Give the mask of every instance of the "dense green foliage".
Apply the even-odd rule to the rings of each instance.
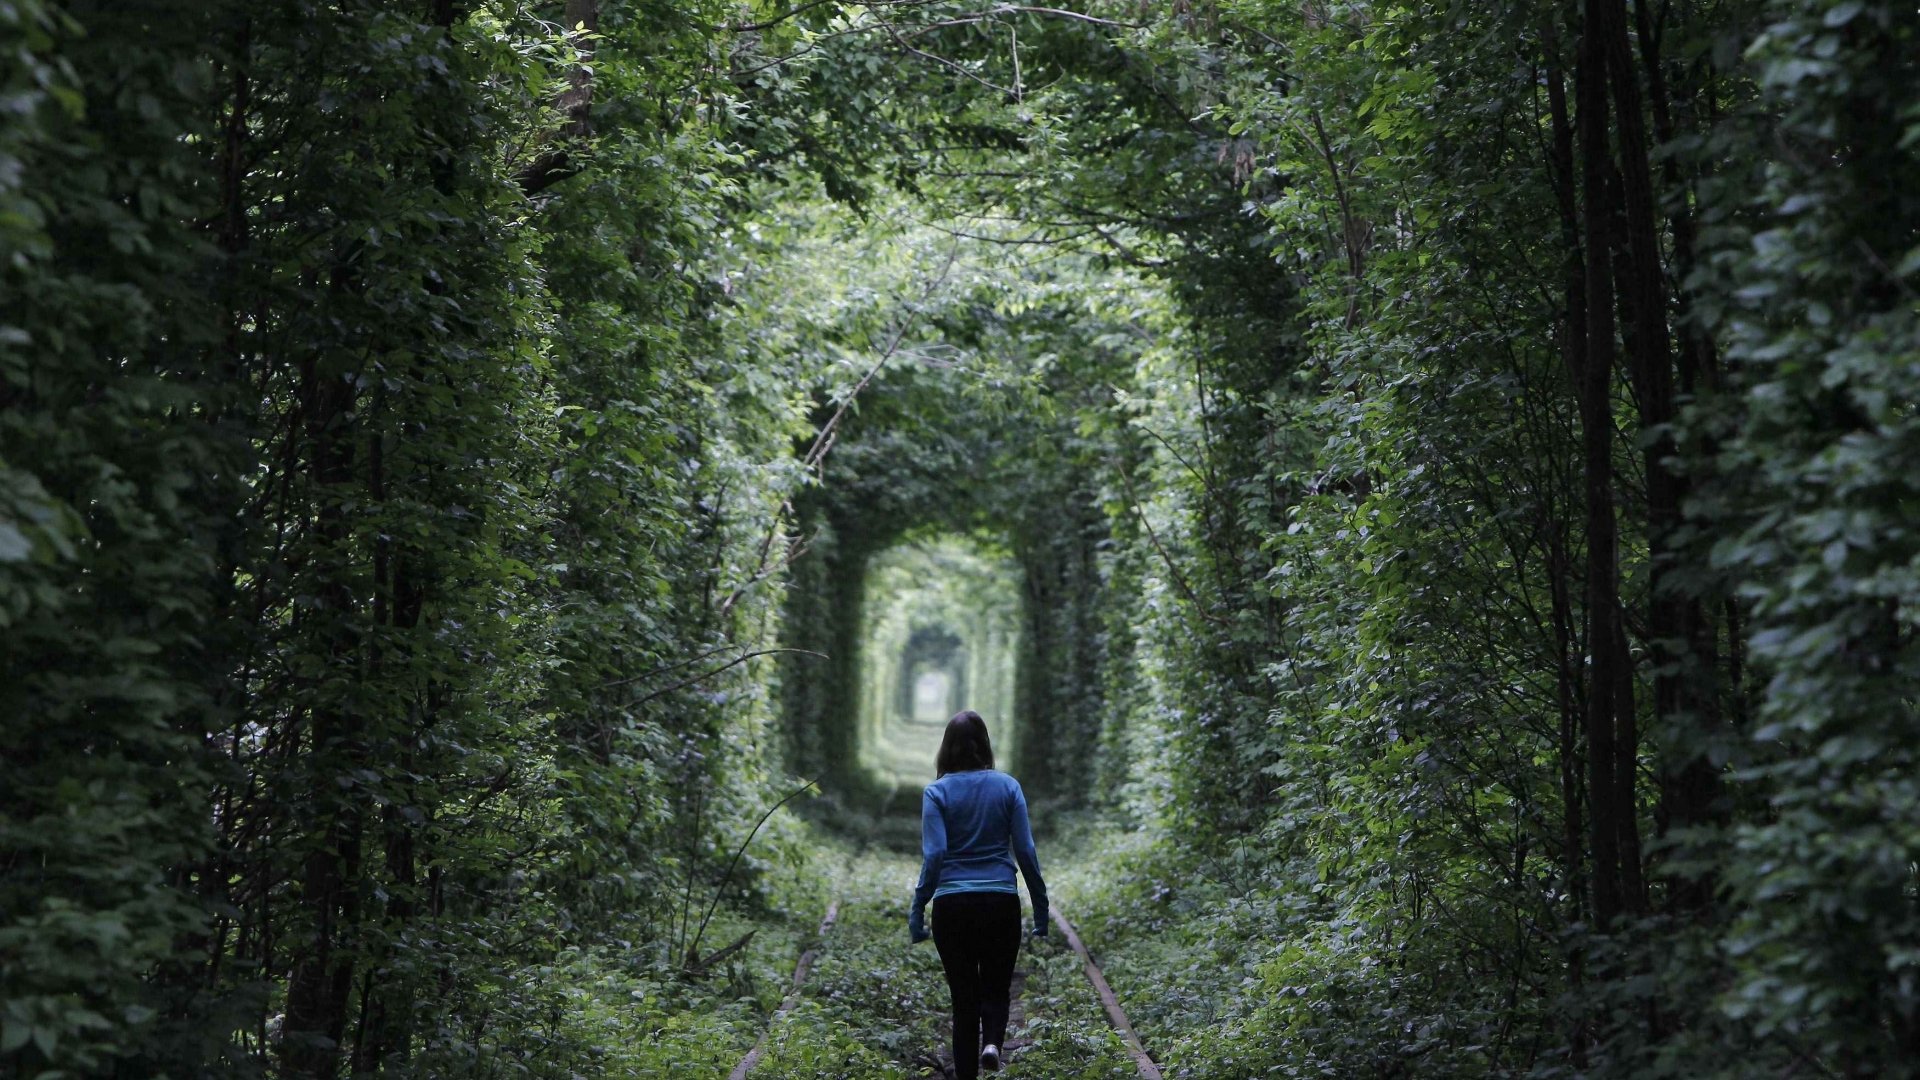
[[[670,971],[698,936],[682,899],[720,887],[717,867],[773,787],[767,763],[737,744],[766,715],[764,693],[717,694],[681,667],[693,653],[713,667],[754,643],[772,596],[743,574],[761,507],[729,477],[783,442],[784,394],[712,366],[723,352],[700,259],[739,162],[698,98],[713,11],[608,12],[588,38],[518,6],[192,5],[9,7],[9,54],[28,61],[7,126],[6,471],[5,1031],[9,1069],[35,1074],[202,1075],[216,1070],[480,1075],[515,1060],[545,1076],[590,1071],[607,1044],[553,973],[632,981],[616,963],[639,941]],[[600,138],[569,143],[561,108],[584,48],[594,54]],[[554,147],[573,155],[572,175],[543,189]],[[620,91],[686,82],[691,99]]]
[[[1063,889],[1154,1051],[1185,1076],[1904,1076],[1920,1058],[1920,802],[1914,625],[1920,496],[1920,15],[1876,0],[1382,4],[1232,0],[1032,6],[940,0],[783,6],[731,0],[310,0],[281,4],[13,0],[0,10],[0,1076],[625,1076],[721,1073],[752,1045],[830,894],[844,903],[842,935],[756,1076],[911,1076],[938,1040],[936,967],[897,931],[911,867],[830,836],[909,837],[913,679],[936,669],[994,724],[1066,863]],[[1030,958],[1034,1075],[1126,1068],[1054,945]],[[760,819],[806,779],[827,798]]]

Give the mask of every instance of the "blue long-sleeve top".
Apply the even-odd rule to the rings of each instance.
[[[1015,867],[1024,875],[1032,902],[1036,930],[1044,932],[1049,906],[1032,835],[1024,793],[1015,778],[991,769],[950,772],[925,788],[922,806],[922,868],[910,913],[910,926],[922,927],[924,907],[935,897],[964,892],[992,892],[1016,894]]]

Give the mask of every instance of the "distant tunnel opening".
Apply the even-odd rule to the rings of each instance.
[[[859,682],[856,759],[867,779],[885,790],[917,787],[932,778],[935,756],[946,721],[959,709],[973,709],[986,717],[1000,761],[1010,760],[1019,741],[1015,696],[1021,625],[1019,569],[1008,555],[981,541],[952,533],[881,550],[868,561],[858,650]]]

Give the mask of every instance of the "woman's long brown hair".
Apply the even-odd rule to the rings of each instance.
[[[983,718],[975,711],[963,710],[952,717],[947,724],[936,759],[936,778],[943,777],[950,772],[989,769],[994,767],[994,757],[987,728]]]

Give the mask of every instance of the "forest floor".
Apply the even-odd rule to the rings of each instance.
[[[792,1009],[774,1017],[751,1077],[767,1080],[904,1080],[948,1075],[947,991],[933,944],[909,945],[906,929],[907,904],[918,865],[909,855],[868,847],[822,850],[827,865],[815,867],[826,880],[838,913],[832,928],[817,936],[811,969]],[[1006,1077],[1105,1080],[1136,1080],[1141,1074],[1120,1035],[1113,1029],[1079,959],[1056,927],[1045,938],[1025,938],[1017,966],[1015,1014]],[[1072,912],[1083,876],[1070,856],[1049,870],[1049,884],[1059,903]],[[815,937],[789,934],[783,940]]]
[[[910,944],[905,919],[918,866],[916,822],[901,814],[783,823],[757,850],[760,883],[747,906],[719,905],[700,952],[724,951],[728,958],[698,977],[661,976],[674,965],[664,957],[616,954],[531,974],[563,985],[567,1006],[549,1018],[567,1037],[596,1045],[596,1056],[572,1074],[626,1080],[655,1076],[740,1077],[740,1065],[758,1047],[746,1080],[927,1080],[948,1075],[947,987],[932,943]],[[1071,816],[1059,821],[1043,807],[1035,818],[1054,826],[1037,837],[1053,906],[1070,920],[1109,984],[1129,1026],[1166,1076],[1229,1080],[1270,1073],[1277,1038],[1292,1043],[1299,1019],[1259,1003],[1280,994],[1283,1005],[1322,976],[1288,957],[1317,933],[1314,913],[1259,899],[1254,861],[1231,853],[1204,858],[1185,853],[1162,834]],[[1021,1080],[1135,1080],[1147,1074],[1109,1018],[1079,956],[1056,924],[1045,938],[1025,937],[1017,964],[1018,1001],[1005,1076]],[[1330,1060],[1314,1054],[1307,1075],[1325,1075]],[[805,956],[808,967],[796,991],[796,964]],[[698,924],[701,906],[690,897],[690,919]]]

